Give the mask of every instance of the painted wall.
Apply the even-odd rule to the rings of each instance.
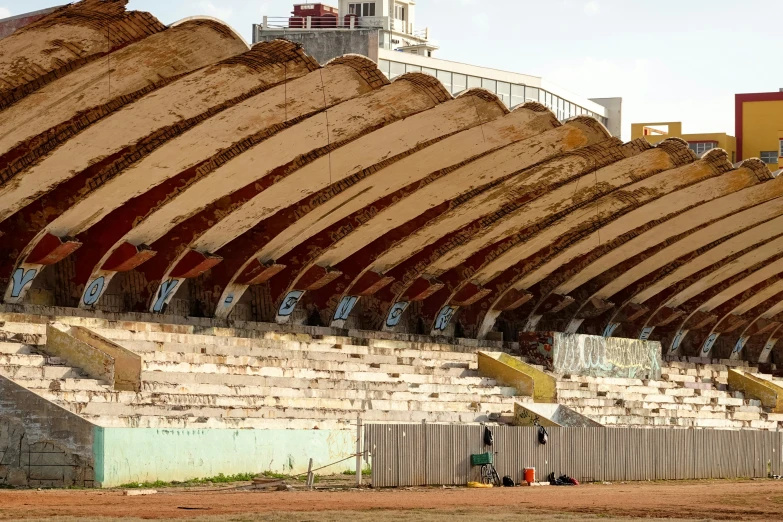
[[[260,34],[256,35],[257,43],[263,41],[270,41],[281,38],[301,44],[307,53],[318,61],[322,65],[337,57],[347,54],[360,54],[378,62],[379,32],[375,29],[357,29],[355,30],[324,30],[308,32],[298,31],[265,31]]]
[[[740,97],[744,95],[737,95],[738,112],[741,116],[741,121],[736,122],[742,137],[740,158],[744,159],[754,157],[759,157],[761,151],[778,151],[778,164],[767,164],[774,171],[783,167],[783,160],[780,156],[780,137],[783,133],[783,92],[779,93],[770,93],[769,99],[761,98],[758,102],[750,94],[748,100]]]
[[[569,334],[557,332],[525,332],[520,334],[520,349],[522,354],[532,362],[543,365],[553,373],[602,377],[634,378],[641,379],[659,379],[661,375],[661,344],[657,342],[612,337],[608,338],[579,334]]]
[[[717,148],[725,149],[733,163],[739,160],[736,138],[725,133],[696,133],[686,134],[682,132],[682,122],[659,122],[657,123],[633,123],[631,126],[631,140],[642,138],[646,139],[650,143],[655,145],[668,138],[680,138],[690,143],[714,141],[717,142]],[[644,135],[644,127],[655,126],[663,126],[668,124],[668,133],[664,135]]]
[[[169,481],[211,477],[219,474],[256,473],[267,471],[289,474],[306,473],[310,457],[314,459],[314,467],[317,468],[354,454],[356,445],[356,432],[343,430],[189,430],[122,428],[105,428],[95,427],[95,479],[105,488],[136,482]],[[317,472],[323,474],[342,472],[355,467],[355,460],[350,460]]]

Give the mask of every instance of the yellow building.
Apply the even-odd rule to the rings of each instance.
[[[632,139],[644,138],[652,144],[656,144],[668,138],[676,137],[685,140],[694,152],[701,154],[714,148],[721,148],[727,152],[733,163],[737,161],[737,141],[734,136],[723,133],[712,133],[682,134],[682,122],[652,122],[648,123],[632,123]]]
[[[761,158],[773,171],[783,168],[783,89],[779,92],[740,94],[735,95],[736,127],[738,154],[739,159],[745,159],[755,157]]]

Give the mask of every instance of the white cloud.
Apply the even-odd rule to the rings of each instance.
[[[0,7],[0,19],[9,17],[12,15],[11,14],[10,10],[4,7]]]
[[[585,12],[590,14],[597,13],[600,9],[599,3],[595,0],[591,0],[585,4],[584,9]]]
[[[200,9],[207,15],[212,16],[221,20],[226,21],[230,19],[233,13],[232,8],[228,7],[218,7],[212,2],[208,0],[202,0],[199,4]]]

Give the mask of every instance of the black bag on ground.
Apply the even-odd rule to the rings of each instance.
[[[538,440],[540,444],[547,444],[548,440],[548,433],[544,427],[540,426],[538,430]]]
[[[485,427],[484,436],[484,444],[487,446],[492,446],[494,441],[494,439],[493,435],[491,431],[488,427]]]
[[[516,485],[515,484],[512,478],[508,476],[504,476],[502,480],[504,488],[505,487],[513,487]]]

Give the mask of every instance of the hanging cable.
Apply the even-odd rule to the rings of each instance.
[[[327,141],[328,157],[329,184],[331,187],[332,181],[332,173],[331,154],[331,150],[330,131],[328,114],[326,94],[325,89],[325,85],[323,79],[323,68],[319,69],[321,82],[323,98],[323,105],[326,122]]]

